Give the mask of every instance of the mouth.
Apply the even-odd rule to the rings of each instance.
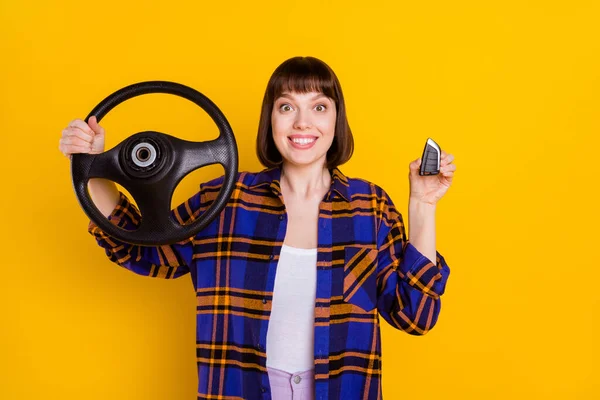
[[[311,148],[315,144],[318,139],[317,137],[313,136],[308,136],[294,135],[287,138],[292,146],[293,147],[299,149],[306,149]]]

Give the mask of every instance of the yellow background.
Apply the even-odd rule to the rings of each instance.
[[[69,162],[57,149],[62,129],[74,118],[84,118],[98,102],[119,88],[144,80],[172,80],[200,90],[221,108],[235,131],[240,152],[240,170],[260,170],[254,147],[261,101],[269,76],[282,61],[296,55],[313,55],[326,61],[341,79],[356,144],[355,155],[341,171],[379,183],[388,191],[403,214],[408,214],[408,163],[419,157],[429,136],[455,157],[456,178],[437,210],[437,247],[452,268],[438,325],[424,337],[413,337],[391,328],[383,321],[383,391],[385,399],[600,399],[599,350],[598,172],[600,68],[600,7],[597,1],[374,1],[364,2],[332,1],[186,1],[19,2],[0,1],[0,98],[2,247],[0,357],[0,399],[194,399],[196,394],[195,333],[195,297],[189,276],[169,281],[138,276],[109,262],[86,229],[88,221],[72,189]],[[195,141],[216,137],[217,128],[201,109],[178,97],[154,94],[133,99],[114,109],[101,123],[107,130],[107,149],[141,130],[157,130]],[[213,167],[189,175],[177,190],[173,203],[178,203],[194,193],[200,181],[217,176],[222,171]]]

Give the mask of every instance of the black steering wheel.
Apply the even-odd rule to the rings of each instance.
[[[185,141],[164,133],[152,131],[139,132],[129,137],[110,150],[99,154],[76,153],[72,155],[71,162],[72,181],[78,201],[89,218],[107,234],[127,243],[142,245],[153,245],[172,244],[192,237],[214,220],[226,205],[232,194],[238,171],[238,153],[234,135],[226,118],[214,103],[198,91],[181,84],[165,81],[147,81],[127,86],[113,93],[98,104],[85,119],[86,124],[94,114],[98,122],[112,109],[126,100],[143,94],[164,93],[176,95],[192,101],[207,112],[219,128],[220,134],[216,140],[200,142]],[[182,225],[171,217],[171,199],[177,184],[189,173],[200,167],[220,163],[225,169],[224,181],[219,194],[209,208],[195,221]],[[125,230],[112,223],[96,207],[87,190],[89,178],[105,178],[122,185],[134,197],[142,216],[141,221],[136,230]]]

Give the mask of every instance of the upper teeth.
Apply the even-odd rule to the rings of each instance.
[[[292,139],[294,143],[301,144],[306,144],[314,142],[315,139],[313,138],[296,138]]]

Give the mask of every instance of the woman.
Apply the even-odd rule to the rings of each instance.
[[[136,273],[152,277],[177,278],[189,272],[197,294],[197,336],[198,398],[257,399],[297,399],[381,399],[381,357],[379,316],[398,329],[414,335],[423,335],[435,325],[450,269],[435,248],[435,207],[449,187],[456,169],[452,155],[443,152],[440,175],[419,176],[420,158],[409,164],[410,201],[409,206],[410,238],[406,237],[404,221],[383,188],[364,180],[346,177],[337,167],[350,159],[354,143],[347,119],[341,86],[334,72],[324,62],[312,57],[294,57],[281,64],[270,78],[262,106],[257,139],[257,155],[266,169],[257,173],[239,172],[236,187],[226,208],[211,224],[194,237],[173,245],[135,246],[109,237],[91,221],[88,229],[113,262]],[[113,183],[96,179],[90,182],[90,194],[101,211],[116,225],[135,230],[141,215]],[[59,146],[63,154],[104,152],[104,131],[93,116],[87,124],[77,118],[64,130]],[[180,223],[196,220],[214,200],[223,181],[222,177],[200,185],[199,192],[171,212]]]

